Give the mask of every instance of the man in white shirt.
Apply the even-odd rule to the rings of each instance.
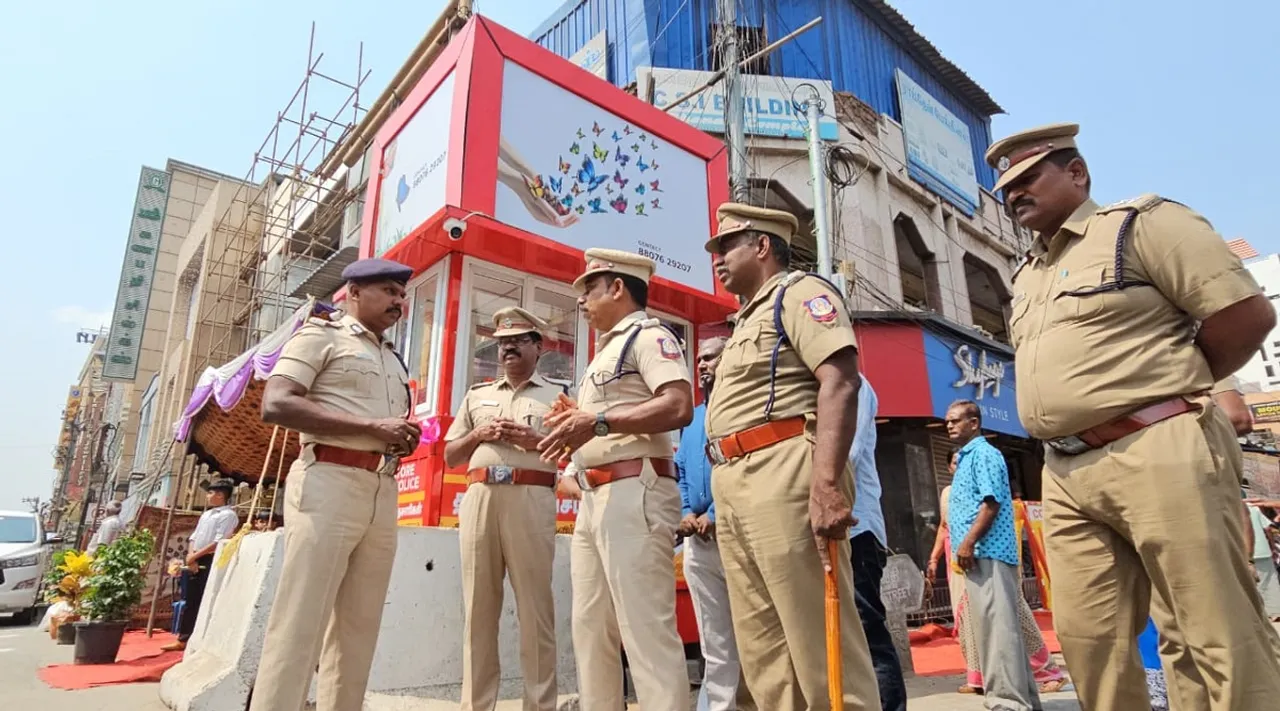
[[[878,408],[878,399],[873,388],[862,375],[858,397],[856,433],[849,457],[855,473],[855,494],[853,513],[856,523],[850,530],[850,539],[856,606],[867,640],[879,688],[882,711],[905,711],[907,696],[900,661],[886,622],[886,615],[880,592],[883,570],[887,561],[885,523],[880,501],[881,485],[876,465],[875,453],[877,434],[875,421]]]
[[[184,650],[194,628],[218,543],[233,536],[239,525],[239,518],[229,501],[236,484],[228,479],[218,479],[201,485],[207,491],[207,508],[202,514],[189,541],[186,561],[187,569],[183,571],[184,585],[184,605],[181,613],[178,640],[162,648],[167,651]]]
[[[117,501],[111,501],[105,505],[105,517],[100,524],[98,529],[87,548],[86,552],[91,555],[95,554],[100,546],[108,545],[118,538],[123,527],[119,519],[119,515],[121,511],[121,504]]]

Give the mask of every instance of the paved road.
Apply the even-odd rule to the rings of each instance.
[[[71,663],[72,647],[58,645],[33,626],[14,626],[10,620],[0,617],[0,694],[4,708],[26,711],[73,711],[77,709],[92,709],[96,711],[167,711],[165,706],[158,698],[158,684],[136,684],[98,688],[72,692],[49,689],[36,675],[37,669],[50,664]],[[911,711],[980,711],[983,707],[981,697],[956,694],[961,678],[916,677],[908,681]],[[457,703],[383,697],[372,699],[365,707],[370,711],[454,711],[459,707]],[[1045,711],[1080,711],[1072,693],[1060,693],[1045,698]],[[521,706],[519,701],[505,701],[498,704],[498,711],[518,711]],[[630,709],[640,708],[633,704]]]

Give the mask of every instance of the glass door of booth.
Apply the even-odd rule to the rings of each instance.
[[[438,395],[441,355],[449,256],[428,269],[407,285],[408,313],[396,326],[391,337],[403,359],[414,387],[414,413],[420,417],[434,414]]]
[[[547,322],[551,328],[543,344],[543,354],[538,365],[538,373],[550,381],[574,389],[586,365],[586,342],[578,335],[587,332],[585,322],[578,312],[575,293],[569,285],[543,279],[485,262],[468,258],[464,263],[459,331],[459,350],[455,365],[453,403],[456,408],[466,390],[475,384],[500,377],[501,371],[496,340],[493,336],[493,315],[500,309],[512,306],[524,308]]]

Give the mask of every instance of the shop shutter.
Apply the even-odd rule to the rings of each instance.
[[[939,492],[951,483],[952,477],[949,471],[949,455],[954,445],[945,433],[931,432],[930,440],[932,452],[932,458],[935,475]]]

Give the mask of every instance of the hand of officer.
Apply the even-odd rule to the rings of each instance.
[[[715,523],[708,518],[705,513],[697,517],[695,524],[695,532],[701,537],[708,539],[713,539],[715,535]]]
[[[536,450],[542,438],[532,427],[508,421],[503,421],[500,426],[500,438],[505,442],[524,450]]]
[[[500,419],[491,421],[479,426],[473,431],[476,438],[481,442],[491,442],[496,441],[502,438],[506,421]]]
[[[558,481],[556,486],[557,494],[562,498],[572,500],[580,500],[582,497],[582,492],[576,480],[572,477],[561,477]]]
[[[689,536],[694,534],[697,530],[697,525],[698,517],[692,513],[685,516],[681,521],[679,525],[678,532],[683,536]]]
[[[542,454],[542,460],[548,462],[556,462],[574,452],[593,437],[597,415],[573,408],[548,415],[545,421],[553,430],[537,445]]]
[[[824,568],[827,572],[833,568],[827,550],[827,541],[845,539],[848,529],[857,522],[852,513],[851,505],[842,492],[834,486],[816,480],[811,486],[809,506],[811,526]]]
[[[968,571],[973,569],[976,565],[976,560],[974,555],[975,545],[972,541],[965,539],[958,548],[955,557],[957,565],[963,570]]]
[[[417,447],[421,434],[420,424],[401,418],[385,418],[372,421],[369,430],[371,435],[381,441],[389,445],[406,446],[411,450]]]

